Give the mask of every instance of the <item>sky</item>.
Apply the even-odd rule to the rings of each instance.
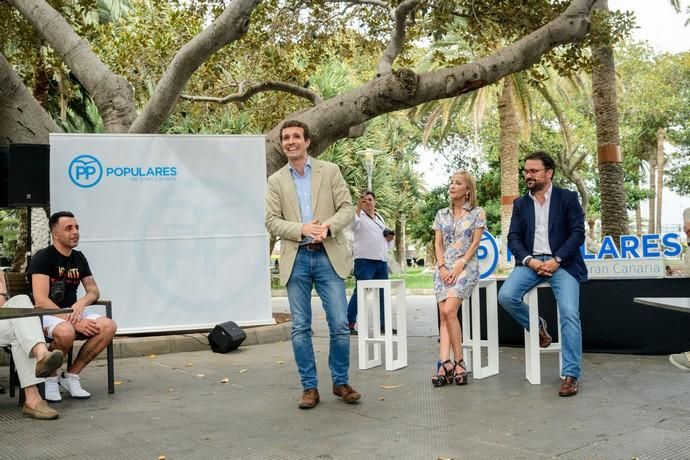
[[[682,11],[679,15],[671,6],[669,0],[609,0],[609,9],[614,10],[625,10],[634,11],[636,18],[637,28],[633,31],[632,38],[639,41],[647,41],[657,52],[664,52],[677,53],[690,50],[690,26],[683,26],[688,18],[687,9],[690,4],[690,0],[680,0]],[[664,189],[664,207],[662,211],[662,226],[668,231],[674,231],[682,224],[682,210],[690,205],[690,197],[680,197],[672,191]],[[423,150],[416,170],[422,173],[429,189],[448,183],[448,179],[444,164],[430,152]]]
[[[680,0],[682,12],[678,14],[671,6],[669,0],[609,0],[609,9],[614,10],[629,10],[635,13],[638,27],[633,33],[633,38],[648,41],[657,51],[675,53],[690,50],[690,26],[685,27],[684,23],[689,18],[685,12],[689,4],[689,0]]]

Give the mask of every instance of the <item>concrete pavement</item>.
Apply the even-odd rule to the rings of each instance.
[[[83,374],[83,384],[93,395],[89,401],[66,400],[55,406],[62,414],[59,420],[42,422],[23,418],[14,400],[0,395],[0,459],[88,458],[245,459],[504,459],[566,458],[571,459],[690,459],[690,375],[670,365],[665,356],[585,354],[581,394],[570,398],[558,398],[557,356],[543,355],[543,385],[530,385],[524,378],[524,356],[522,348],[500,348],[500,375],[482,380],[473,380],[465,387],[432,388],[430,380],[437,354],[435,305],[431,296],[408,296],[409,367],[391,373],[381,368],[357,370],[357,342],[352,340],[351,384],[364,394],[361,403],[348,406],[329,393],[331,384],[327,365],[328,339],[318,299],[314,301],[314,338],[322,401],[314,410],[298,410],[297,403],[301,391],[289,340],[252,345],[247,343],[228,355],[211,353],[203,336],[193,338],[201,349],[183,352],[180,344],[153,352],[142,344],[138,356],[116,359],[116,392],[108,395],[104,361],[94,362]],[[287,309],[286,299],[274,299],[274,312]],[[0,383],[7,385],[6,370],[0,370]]]

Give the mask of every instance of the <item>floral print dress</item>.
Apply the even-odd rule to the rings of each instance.
[[[441,231],[444,251],[444,264],[447,269],[451,270],[456,261],[464,255],[471,244],[474,231],[479,228],[484,228],[486,224],[486,218],[485,211],[480,207],[471,208],[467,202],[463,208],[469,212],[455,221],[451,207],[438,210],[433,225],[433,229]],[[478,262],[475,255],[468,262],[463,271],[453,285],[446,285],[442,279],[438,267],[434,274],[434,289],[437,302],[445,301],[451,292],[453,296],[463,299],[469,298],[480,277]]]

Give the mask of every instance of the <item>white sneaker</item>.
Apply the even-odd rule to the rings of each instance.
[[[682,353],[669,355],[669,360],[671,364],[678,368],[686,371],[690,371],[690,352],[686,352]]]
[[[63,372],[59,378],[59,382],[60,386],[68,392],[72,398],[77,399],[88,399],[92,395],[82,388],[79,375],[66,372]]]
[[[51,402],[60,402],[62,399],[59,388],[58,381],[58,377],[57,376],[53,377],[47,377],[45,380],[45,400]]]

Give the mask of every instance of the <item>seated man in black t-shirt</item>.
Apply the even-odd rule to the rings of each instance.
[[[71,308],[74,312],[61,315],[48,315],[43,318],[44,334],[53,340],[50,348],[62,350],[66,354],[72,347],[75,338],[87,338],[71,366],[58,376],[54,374],[46,379],[45,399],[54,402],[62,400],[59,387],[67,391],[73,399],[87,399],[91,395],[81,387],[79,374],[112,340],[118,328],[113,320],[98,314],[84,312],[85,307],[99,299],[99,291],[84,254],[73,249],[79,244],[79,226],[72,212],[62,211],[53,214],[48,221],[53,244],[39,251],[32,257],[27,273],[36,306],[50,309]],[[77,300],[77,291],[81,282],[85,290],[85,295]]]

